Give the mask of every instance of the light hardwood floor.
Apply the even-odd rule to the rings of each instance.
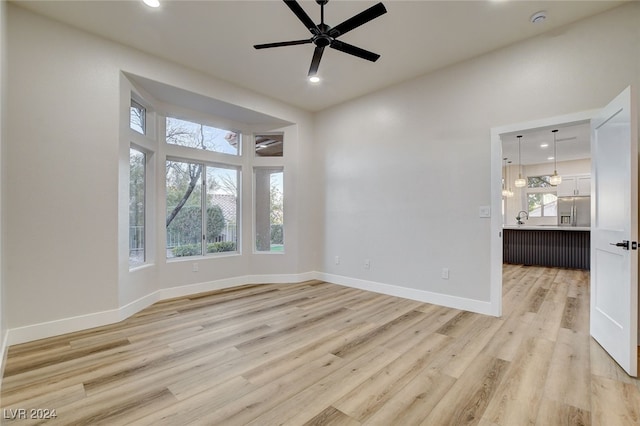
[[[315,281],[291,285],[248,286],[160,302],[119,324],[10,347],[2,387],[3,424],[118,425],[277,425],[604,425],[640,425],[640,382],[627,376],[588,335],[589,295],[587,272],[534,267],[504,266],[504,317],[495,318]],[[9,419],[23,408],[29,418],[31,409],[55,409],[56,418],[46,421]]]

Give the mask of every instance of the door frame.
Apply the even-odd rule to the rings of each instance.
[[[502,141],[500,135],[520,131],[526,131],[555,126],[589,123],[600,110],[595,109],[564,115],[551,117],[530,121],[510,124],[491,128],[491,170],[490,174],[491,182],[491,220],[490,257],[491,261],[490,270],[490,306],[491,314],[498,317],[502,316],[502,286],[503,252],[502,225],[502,169],[503,165],[502,150]]]

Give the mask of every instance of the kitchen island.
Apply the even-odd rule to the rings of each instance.
[[[586,270],[590,269],[590,227],[558,226],[540,226],[516,225],[516,226],[503,226],[503,262],[510,264],[534,265],[556,267],[561,267]]]

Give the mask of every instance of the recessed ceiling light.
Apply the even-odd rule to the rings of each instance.
[[[143,0],[144,3],[148,6],[153,8],[157,8],[161,5],[160,4],[159,0]]]
[[[309,82],[314,83],[318,83],[320,82],[320,78],[317,76],[313,76],[309,77]]]
[[[547,143],[542,143],[540,146],[540,148],[546,148],[550,145]]]
[[[548,160],[554,160],[554,157],[552,156],[547,157]]]

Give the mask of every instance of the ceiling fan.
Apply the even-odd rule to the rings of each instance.
[[[308,74],[309,77],[314,76],[317,72],[325,47],[329,47],[360,58],[374,62],[381,56],[377,54],[338,40],[338,37],[380,16],[387,12],[383,4],[379,3],[348,19],[334,27],[331,27],[324,22],[324,7],[328,0],[315,0],[321,7],[321,20],[320,24],[315,24],[296,0],[284,0],[285,3],[311,33],[312,37],[308,39],[253,45],[255,49],[260,49],[313,43],[316,45]]]

